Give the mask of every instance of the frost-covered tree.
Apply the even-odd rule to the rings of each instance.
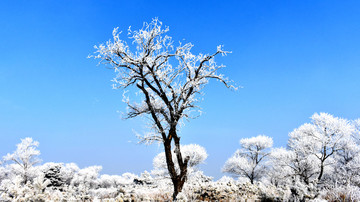
[[[266,158],[269,154],[269,150],[272,146],[273,142],[272,138],[262,135],[250,138],[245,138],[240,140],[241,149],[237,150],[232,157],[227,160],[223,168],[223,172],[229,173],[248,178],[253,185],[255,179],[257,180],[264,176],[266,172],[265,173],[266,165],[265,167]]]
[[[350,185],[360,185],[360,147],[353,139],[349,139],[347,143],[342,149],[338,151],[334,158],[336,163],[334,165],[334,171],[335,171],[331,176],[331,180],[333,180],[334,184],[347,186]]]
[[[40,151],[36,149],[39,145],[39,142],[35,141],[31,138],[28,137],[24,139],[21,139],[21,143],[17,144],[17,149],[11,154],[9,153],[5,156],[2,158],[6,161],[15,163],[10,165],[12,169],[15,174],[20,174],[23,180],[24,181],[22,181],[25,185],[31,177],[33,177],[35,171],[33,170],[33,166],[41,161],[38,157],[40,155]]]
[[[280,148],[272,150],[270,157],[271,167],[269,171],[271,182],[277,186],[281,185],[290,188],[292,193],[292,197],[302,200],[314,198],[319,195],[320,189],[331,189],[338,186],[346,186],[352,184],[358,177],[359,166],[358,166],[358,155],[359,147],[355,142],[356,131],[354,129],[354,124],[345,119],[339,118],[326,113],[315,113],[311,118],[311,123],[307,123],[297,128],[289,134],[288,149]]]
[[[149,143],[156,141],[161,141],[164,147],[168,171],[172,180],[174,188],[174,192],[173,199],[181,191],[186,179],[189,157],[183,156],[180,144],[180,137],[178,133],[180,123],[185,118],[194,117],[192,113],[197,107],[198,98],[203,88],[209,81],[209,79],[213,79],[223,82],[227,88],[233,87],[223,75],[218,73],[218,70],[225,66],[219,65],[214,61],[214,57],[218,55],[226,55],[227,52],[222,49],[222,46],[218,46],[216,52],[212,54],[203,54],[195,55],[191,53],[192,43],[180,44],[175,48],[171,37],[165,34],[169,31],[168,27],[163,27],[161,22],[156,18],[150,23],[144,23],[143,28],[137,31],[132,31],[129,27],[128,32],[129,39],[132,40],[131,46],[124,40],[120,39],[120,34],[116,27],[113,32],[113,40],[108,41],[105,45],[94,46],[98,50],[93,57],[101,59],[101,63],[110,65],[118,75],[114,79],[114,88],[120,88],[133,90],[137,89],[136,93],[139,97],[130,99],[130,95],[124,98],[129,110],[126,117],[131,118],[142,116],[149,117],[151,128],[151,132],[143,137],[143,141]],[[179,170],[177,172],[174,160],[173,155],[177,156],[175,160],[179,166]],[[173,154],[172,143],[175,145],[175,154]]]
[[[295,153],[291,151],[284,148],[276,148],[272,149],[269,156],[270,168],[268,174],[269,180],[272,184],[276,186],[283,185],[287,186],[289,184],[290,177],[295,175],[294,174],[294,167],[292,164],[294,161]]]
[[[268,171],[268,176],[270,181],[273,185],[287,189],[291,191],[291,201],[301,201],[307,198],[314,198],[316,195],[316,184],[313,179],[314,179],[314,170],[316,170],[318,164],[316,163],[317,159],[315,157],[310,155],[305,157],[304,156],[300,156],[294,151],[283,148],[277,148],[272,150],[269,156],[270,162],[270,167]]]
[[[289,149],[296,153],[296,159],[310,168],[305,170],[306,172],[305,182],[308,183],[308,180],[317,180],[319,183],[323,178],[325,171],[331,172],[331,166],[334,162],[334,157],[337,153],[345,148],[348,143],[348,139],[353,132],[353,127],[347,120],[330,115],[326,113],[315,113],[311,118],[313,123],[307,123],[299,127],[289,134],[289,138],[288,145]]]
[[[343,185],[347,186],[351,185],[358,186],[360,185],[360,119],[351,122],[354,129],[352,135],[344,137],[342,142],[346,142],[342,148],[343,149],[338,150],[334,158],[336,162],[334,166],[334,173],[332,177],[333,182],[337,185]]]

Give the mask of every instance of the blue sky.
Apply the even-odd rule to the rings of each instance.
[[[134,29],[140,28],[143,22],[156,17],[171,28],[169,34],[176,41],[185,40],[194,44],[194,53],[210,53],[215,51],[217,45],[222,44],[234,53],[216,59],[228,67],[222,72],[244,88],[236,92],[228,90],[218,82],[211,82],[205,90],[204,100],[200,105],[205,113],[200,118],[189,121],[181,131],[183,144],[194,143],[204,146],[209,154],[206,164],[200,167],[206,174],[218,178],[223,175],[220,170],[226,160],[239,146],[239,139],[263,134],[273,137],[276,146],[286,146],[288,135],[293,129],[308,121],[314,112],[327,112],[343,118],[355,119],[360,117],[360,1],[160,1],[54,1],[5,0],[0,3],[0,156],[13,151],[21,138],[31,137],[40,142],[41,157],[44,162],[75,162],[81,167],[93,165],[102,165],[104,174],[138,173],[152,169],[152,158],[163,150],[161,146],[138,145],[132,130],[145,131],[142,119],[122,120],[118,111],[125,111],[125,105],[121,102],[122,92],[111,88],[114,72],[97,65],[97,61],[87,58],[94,50],[93,46],[109,40],[114,26],[125,32],[130,25]]]

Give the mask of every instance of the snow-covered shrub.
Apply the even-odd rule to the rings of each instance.
[[[8,179],[11,174],[11,170],[10,169],[6,167],[0,166],[0,185],[2,181],[6,179]]]
[[[101,175],[99,181],[98,179],[99,185],[102,188],[111,188],[116,187],[118,186],[117,181],[119,181],[118,178],[122,178],[120,176],[108,175],[104,174],[106,175]]]
[[[49,181],[48,187],[50,187],[54,189],[60,189],[60,190],[65,186],[65,182],[66,180],[62,173],[63,167],[64,167],[62,163],[46,163],[40,167],[41,172],[44,174],[44,179]]]
[[[70,185],[75,175],[80,169],[75,163],[68,163],[64,165],[61,169],[61,175],[64,180],[66,184],[66,185]]]
[[[208,155],[204,147],[201,146],[196,144],[188,144],[190,145],[185,145],[181,146],[182,150],[183,158],[189,157],[188,168],[188,175],[192,172],[197,170],[196,166],[204,162],[208,156]],[[162,176],[164,177],[169,175],[168,174],[167,165],[164,151],[156,156],[155,156],[153,160],[153,165],[155,169],[151,172],[153,175]],[[180,173],[178,164],[177,161],[176,156],[177,155],[172,155],[176,170],[177,173]],[[175,150],[174,153],[175,154]]]
[[[82,187],[88,189],[92,188],[96,188],[99,185],[98,180],[99,172],[101,171],[102,167],[100,166],[91,166],[80,170],[74,174],[73,178],[71,181],[71,185],[75,187]]]

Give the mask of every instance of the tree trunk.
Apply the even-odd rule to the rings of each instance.
[[[320,173],[318,177],[318,181],[320,181],[322,177],[324,169],[324,164],[322,160],[320,168]]]
[[[322,177],[324,169],[324,163],[327,157],[328,157],[327,154],[327,148],[325,145],[323,148],[323,154],[321,160],[320,158],[321,162],[320,169],[320,173],[318,177],[318,181],[320,181]],[[325,134],[326,132],[326,127],[325,129]]]
[[[174,139],[175,147],[175,153],[177,160],[178,166],[179,164],[180,173],[177,173],[175,167],[175,163],[173,162],[172,155],[171,144],[171,140],[167,139],[168,140],[164,141],[165,155],[168,169],[173,185],[174,190],[173,195],[173,200],[175,201],[178,194],[179,193],[181,192],[186,180],[187,176],[187,169],[189,158],[190,157],[187,157],[183,160],[180,148],[180,139],[174,131],[170,132],[169,137],[171,137]]]
[[[177,195],[181,192],[183,187],[185,183],[185,179],[180,179],[178,178],[175,182],[173,179],[173,185],[174,189],[173,196],[173,201],[177,201],[176,200]]]

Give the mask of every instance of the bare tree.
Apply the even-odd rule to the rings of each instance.
[[[191,53],[192,43],[180,44],[174,49],[172,38],[164,34],[169,31],[168,27],[162,28],[162,23],[155,18],[151,23],[144,23],[143,28],[137,31],[132,31],[129,27],[128,34],[129,38],[136,47],[136,51],[131,51],[129,46],[125,41],[120,39],[120,34],[116,27],[113,32],[113,41],[109,41],[104,45],[94,46],[97,50],[93,57],[101,59],[101,63],[106,64],[110,64],[117,74],[114,87],[124,89],[134,87],[139,90],[140,102],[130,102],[129,96],[124,99],[128,106],[127,118],[132,118],[140,116],[145,116],[150,118],[151,128],[151,132],[143,137],[142,141],[148,143],[155,141],[161,141],[164,145],[167,167],[174,186],[173,198],[176,199],[177,194],[181,191],[186,179],[189,160],[188,156],[183,157],[181,152],[180,143],[180,138],[178,131],[180,123],[183,118],[189,118],[194,117],[193,111],[199,107],[196,105],[198,96],[203,88],[211,78],[223,82],[227,88],[234,88],[224,76],[218,73],[219,69],[225,67],[222,65],[217,65],[214,60],[215,55],[226,55],[226,51],[222,50],[222,46],[218,46],[216,52],[212,54],[204,54],[194,55]],[[174,142],[176,159],[180,169],[177,173],[172,156],[172,143]]]

